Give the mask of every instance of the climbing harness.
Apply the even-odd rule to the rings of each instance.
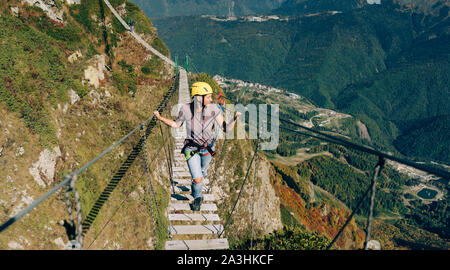
[[[215,140],[211,143],[209,144],[201,145],[196,143],[192,140],[191,139],[187,139],[186,138],[185,143],[181,151],[181,153],[185,155],[186,160],[188,160],[197,153],[198,155],[201,149],[206,149],[208,152],[208,154],[205,154],[201,156],[205,156],[211,154],[212,158],[213,157],[216,155],[215,151],[212,150]],[[186,151],[186,149],[188,147],[192,147],[197,149],[194,150],[190,150]]]

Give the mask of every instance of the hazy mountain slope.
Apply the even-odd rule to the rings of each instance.
[[[450,160],[449,154],[450,134],[450,115],[443,115],[423,121],[423,125],[411,129],[406,131],[394,141],[395,146],[403,153],[409,156],[414,156],[419,157],[425,153],[427,153],[427,157],[431,157],[437,161],[445,161]],[[429,140],[428,138],[433,138],[433,140]]]
[[[363,7],[368,4],[366,0],[344,0],[346,1],[338,0],[287,0],[277,9],[273,9],[272,13],[283,15],[296,15],[303,14],[320,12],[329,11],[337,11],[344,12]]]
[[[194,15],[199,15],[204,14],[224,16],[231,15],[239,16],[251,14],[255,14],[267,12],[275,8],[279,7],[284,0],[205,0],[133,0],[133,2],[140,6],[145,13],[151,18],[161,18],[173,16]]]

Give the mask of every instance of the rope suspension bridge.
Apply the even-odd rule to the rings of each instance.
[[[83,238],[88,232],[101,209],[136,159],[141,153],[145,162],[145,172],[148,178],[148,185],[154,236],[158,224],[162,224],[161,207],[158,203],[152,181],[147,149],[147,138],[157,125],[157,117],[151,116],[92,160],[73,173],[68,173],[59,184],[14,216],[9,219],[0,226],[0,233],[7,229],[17,221],[59,190],[64,188],[66,204],[70,223],[74,231],[74,235],[70,239],[67,249],[83,249]],[[170,240],[165,243],[165,250],[222,249],[229,249],[228,239],[222,237],[226,231],[241,196],[241,192],[249,177],[250,169],[254,168],[252,195],[253,197],[258,163],[259,139],[256,139],[256,145],[238,195],[229,214],[224,223],[217,213],[218,209],[215,203],[215,198],[211,191],[214,182],[217,178],[217,166],[221,166],[226,149],[226,137],[223,143],[212,179],[203,179],[203,203],[198,213],[193,212],[190,207],[193,198],[190,194],[191,175],[186,164],[185,157],[181,153],[186,133],[185,125],[175,131],[173,143],[168,131],[164,136],[163,128],[159,124],[159,131],[164,143],[160,146],[165,150],[157,152],[165,153],[168,173],[170,177],[171,194],[167,212],[168,225],[167,230]],[[300,125],[292,121],[280,118],[281,129],[378,156],[379,160],[374,169],[371,184],[364,193],[342,227],[326,249],[331,248],[342,233],[360,207],[363,201],[370,195],[369,213],[364,244],[365,249],[370,248],[372,222],[377,180],[387,160],[392,160],[446,179],[450,179],[450,172],[446,170],[429,166],[393,156],[359,144]],[[78,176],[96,162],[121,144],[133,134],[139,134],[140,139],[135,145],[125,161],[121,165],[86,216],[82,221],[80,197],[75,185]],[[178,104],[185,104],[190,102],[190,98],[187,71],[159,52],[152,47],[130,28],[107,0],[103,1],[119,21],[138,42],[169,65],[175,67],[177,72],[172,86],[163,98],[157,109],[161,114],[169,102],[177,90],[179,95]],[[253,239],[254,205],[251,205],[251,246],[253,246]],[[75,209],[76,219],[72,210],[73,204]],[[237,101],[226,98],[232,102]],[[71,201],[72,196],[76,202]]]

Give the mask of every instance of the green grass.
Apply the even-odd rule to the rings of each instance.
[[[291,215],[291,212],[293,212],[291,209],[285,206],[281,205],[280,207],[281,219],[282,225],[288,227],[296,227],[304,229],[304,226],[295,218],[296,217]]]
[[[40,135],[41,139],[41,144],[45,146],[50,146],[56,143],[55,131],[51,119],[48,108],[46,105],[46,99],[66,100],[64,92],[68,90],[63,81],[67,78],[64,62],[65,57],[62,50],[53,38],[29,26],[14,18],[4,14],[0,19],[0,35],[2,42],[0,45],[0,67],[2,71],[0,74],[0,97],[6,104],[9,110],[20,113],[26,125],[32,132]]]

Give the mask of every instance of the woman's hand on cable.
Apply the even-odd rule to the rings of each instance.
[[[161,120],[161,116],[159,112],[158,111],[154,111],[154,114],[158,120]]]

